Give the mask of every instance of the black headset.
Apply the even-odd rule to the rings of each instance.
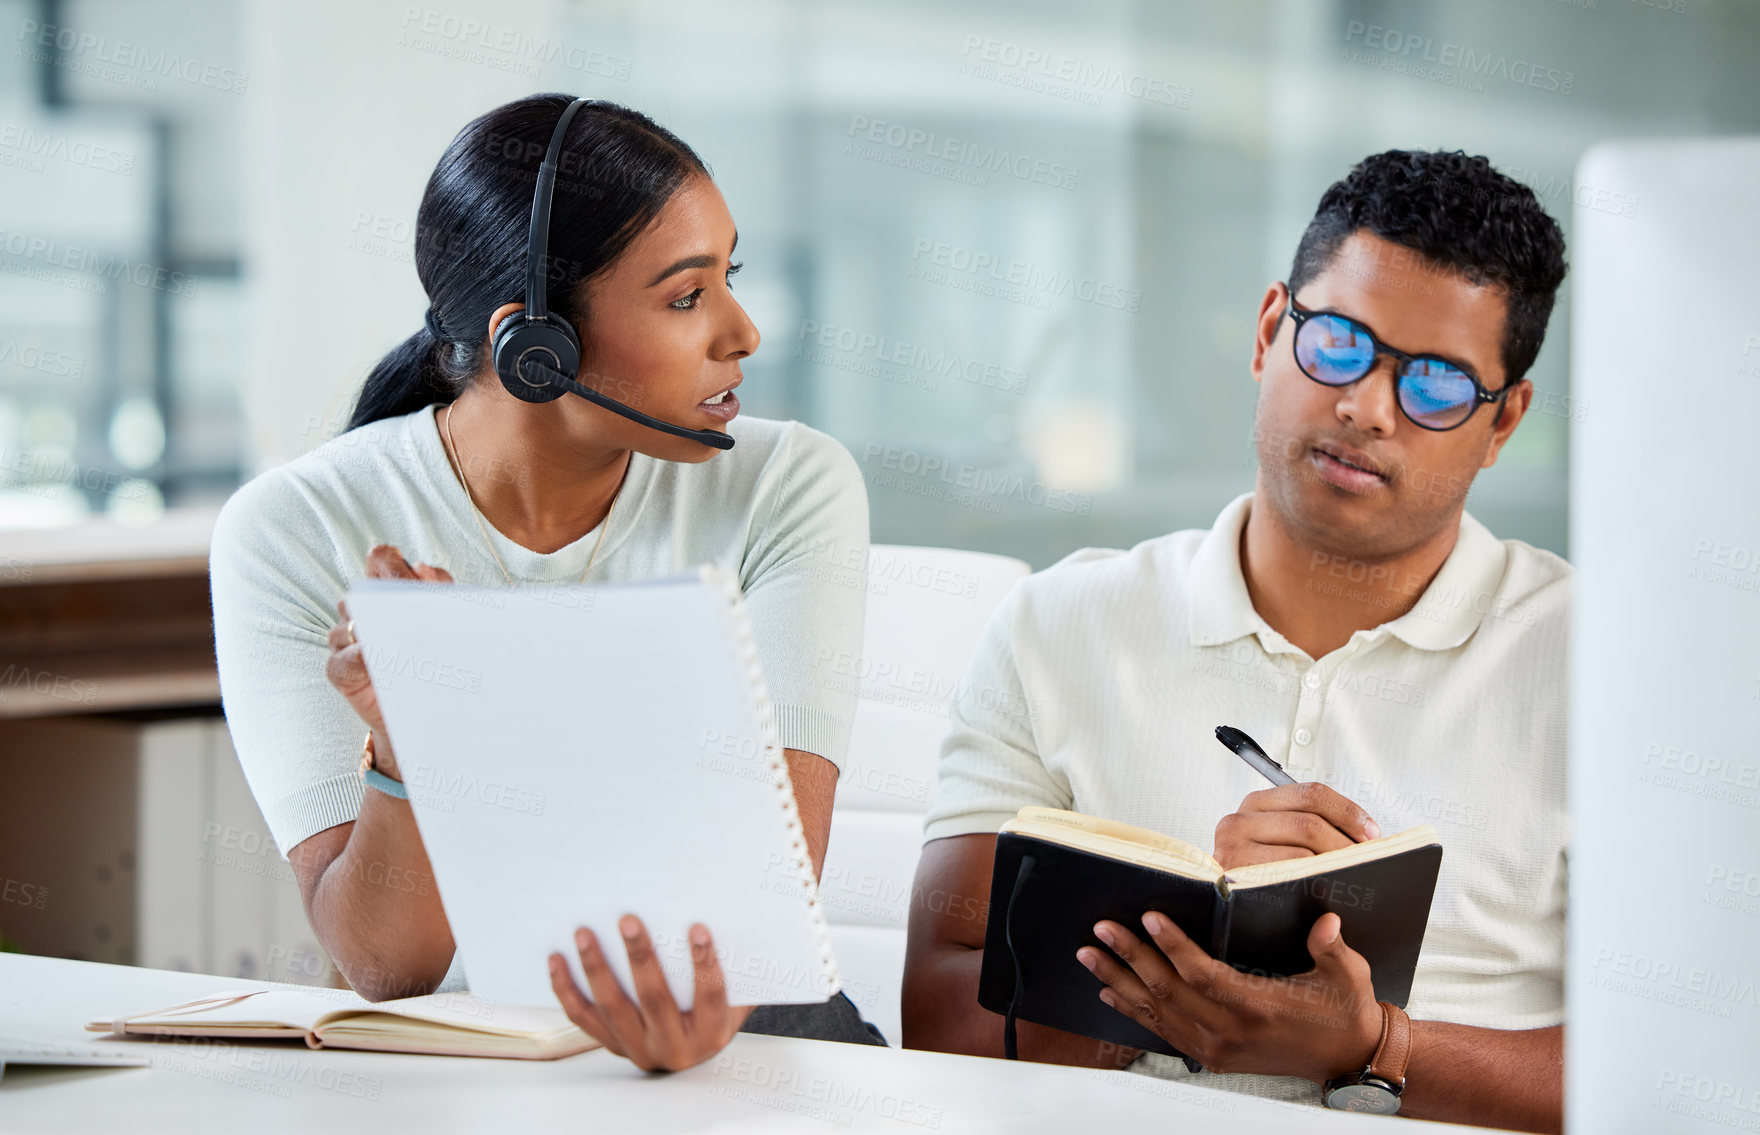
[[[547,307],[547,243],[551,201],[564,133],[577,110],[592,100],[576,98],[563,112],[551,138],[536,184],[527,257],[526,307],[505,317],[492,340],[493,365],[507,391],[527,403],[547,403],[571,392],[640,424],[724,450],[734,447],[734,439],[726,433],[708,429],[690,429],[659,420],[587,387],[577,381],[581,350],[577,334],[567,319],[550,314]]]

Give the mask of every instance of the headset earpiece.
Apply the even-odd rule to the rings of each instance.
[[[552,380],[530,364],[536,363],[569,379],[575,379],[579,367],[580,349],[578,338],[566,319],[553,314],[534,321],[522,310],[506,315],[497,331],[492,346],[493,363],[504,387],[517,398],[530,403],[547,403],[559,398],[568,391],[562,382]]]

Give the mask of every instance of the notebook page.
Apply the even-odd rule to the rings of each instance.
[[[365,1007],[373,1012],[392,1014],[401,1018],[490,1034],[514,1036],[544,1036],[559,1030],[573,1027],[561,1008],[553,1004],[547,1007],[502,1004],[467,993],[443,993],[375,1003]]]
[[[584,925],[596,933],[620,982],[634,995],[617,919],[632,912],[646,924],[681,1009],[694,1000],[687,929],[702,920],[713,933],[733,1004],[821,1002],[840,988],[762,678],[731,574],[705,564],[697,575],[639,583],[509,589],[366,580],[347,599],[471,990],[506,1005],[555,1005],[545,959],[560,951],[585,991],[572,931]]]
[[[256,991],[241,990],[232,995],[221,995],[198,1002],[127,1016],[128,1023],[137,1025],[242,1026],[251,1025],[278,1026],[308,1030],[322,1017],[337,1010],[372,1008],[371,1004],[350,991],[316,988],[302,990],[275,988]]]

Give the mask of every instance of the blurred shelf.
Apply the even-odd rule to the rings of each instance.
[[[0,588],[22,584],[39,584],[72,581],[130,579],[198,574],[206,578],[208,550],[218,507],[170,508],[153,524],[129,525],[107,520],[96,520],[56,528],[16,529],[0,532]]]
[[[211,640],[179,646],[150,646],[99,651],[16,654],[8,652],[0,669],[0,719],[9,719],[104,713],[173,707],[205,708],[219,704],[219,686]]]
[[[0,719],[77,715],[173,707],[210,707],[219,704],[208,577],[208,550],[216,509],[169,509],[160,522],[139,527],[99,521],[58,528],[7,532],[0,549]]]

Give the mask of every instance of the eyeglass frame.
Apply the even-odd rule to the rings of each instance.
[[[1304,309],[1297,304],[1292,293],[1287,293],[1284,312],[1296,326],[1292,336],[1292,355],[1300,371],[1314,383],[1332,389],[1341,389],[1359,382],[1373,374],[1381,356],[1391,356],[1401,364],[1432,359],[1453,368],[1469,379],[1475,390],[1475,400],[1468,414],[1455,424],[1441,427],[1427,425],[1417,420],[1406,408],[1398,393],[1399,368],[1394,369],[1395,401],[1404,417],[1419,428],[1434,432],[1449,432],[1471,421],[1480,403],[1500,403],[1499,418],[1502,400],[1518,382],[1509,380],[1497,392],[1488,391],[1470,367],[1441,355],[1408,353],[1386,344],[1362,321],[1350,315],[1329,309]],[[1371,364],[1361,376],[1348,382],[1336,384],[1325,382],[1311,374],[1302,362],[1295,343],[1307,319],[1323,315],[1345,320],[1360,330],[1374,348]]]

